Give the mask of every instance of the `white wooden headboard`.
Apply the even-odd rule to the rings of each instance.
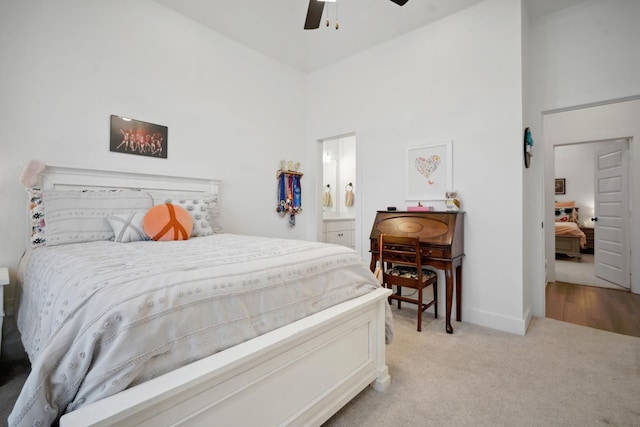
[[[41,190],[71,190],[113,188],[122,188],[159,191],[172,191],[190,193],[209,193],[219,196],[221,182],[217,180],[201,178],[139,173],[126,171],[112,171],[47,165],[44,171],[40,173],[41,183]]]
[[[117,188],[176,193],[183,193],[187,195],[192,195],[206,193],[220,198],[221,181],[212,179],[152,174],[125,171],[92,169],[60,166],[51,166],[47,165],[39,176],[41,190],[56,190],[60,191],[94,189],[110,189]],[[31,224],[27,220],[26,241],[26,246],[30,248]]]

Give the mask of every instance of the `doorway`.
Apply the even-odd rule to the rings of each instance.
[[[355,249],[357,245],[358,216],[357,212],[358,192],[356,151],[357,147],[355,134],[349,134],[335,137],[327,138],[320,141],[322,153],[321,198],[321,206],[322,212],[320,216],[321,228],[321,240],[325,242],[343,245]]]
[[[576,222],[575,232],[583,232],[579,256],[556,252],[555,273],[555,280],[560,282],[594,286],[615,289],[629,289],[629,244],[627,238],[627,220],[621,212],[629,212],[625,202],[629,199],[627,185],[628,179],[626,167],[611,168],[611,161],[602,156],[613,156],[617,161],[626,160],[627,140],[586,142],[558,145],[554,147],[554,160],[555,180],[562,183],[561,190],[556,192],[554,199],[556,203],[556,215],[560,206],[574,205],[571,220]],[[568,218],[555,216],[556,222]],[[599,223],[595,212],[602,216]],[[607,176],[615,173],[613,179]],[[563,227],[573,224],[564,224]]]
[[[630,227],[627,231],[630,252],[635,252],[640,245],[640,227],[635,226],[634,218],[640,210],[640,199],[630,197],[640,185],[640,174],[635,173],[635,165],[640,164],[640,153],[635,142],[640,138],[640,124],[637,120],[640,110],[640,97],[542,113],[545,158],[544,162],[547,166],[544,170],[544,211],[545,256],[549,277],[543,283],[540,293],[545,308],[542,312],[546,316],[556,319],[626,334],[633,334],[627,330],[631,324],[637,324],[638,312],[619,311],[622,306],[633,307],[640,296],[640,264],[630,264],[630,284],[631,292],[615,289],[607,289],[590,286],[572,286],[565,289],[557,286],[555,274],[555,247],[554,228],[545,225],[554,223],[554,212],[550,207],[554,205],[554,178],[563,178],[554,171],[555,159],[555,148],[559,146],[589,142],[625,140],[627,145],[629,186],[627,194],[629,205],[627,214]],[[609,323],[607,328],[597,326],[594,322]],[[594,196],[595,218],[599,218]],[[595,158],[590,166],[595,170]],[[567,180],[566,187],[571,184]],[[552,315],[553,310],[559,311]]]
[[[546,269],[548,276],[534,297],[544,305],[544,288],[547,282],[555,282],[555,244],[554,227],[550,226],[554,223],[554,210],[550,208],[554,205],[554,179],[563,177],[555,176],[554,165],[554,147],[581,142],[626,140],[628,145],[628,176],[629,188],[627,194],[632,195],[640,188],[640,174],[634,172],[640,163],[640,152],[636,142],[640,137],[640,122],[636,119],[640,114],[640,97],[631,99],[615,100],[591,105],[575,107],[543,113],[542,122],[544,146],[544,164],[549,166],[544,168],[544,199],[543,208]],[[627,214],[629,228],[627,234],[630,252],[635,254],[640,246],[640,228],[634,218],[640,210],[640,198],[629,197],[629,208]],[[640,263],[632,263],[630,267],[630,288],[633,293],[640,294]],[[546,312],[542,308],[541,313]]]

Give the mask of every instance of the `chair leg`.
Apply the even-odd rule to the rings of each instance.
[[[401,296],[402,294],[402,287],[397,285],[396,286],[396,291],[398,296]],[[397,305],[398,309],[401,309],[401,301],[399,298],[397,301]]]
[[[423,310],[423,305],[422,298],[423,288],[419,286],[418,291],[418,312],[417,327],[417,331],[421,331],[422,316]]]
[[[434,307],[434,311],[435,317],[437,320],[438,316],[438,312],[437,303],[438,302],[437,295],[437,281],[435,281],[432,285],[433,289]]]

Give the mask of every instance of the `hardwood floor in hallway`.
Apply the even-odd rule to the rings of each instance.
[[[546,288],[546,317],[571,323],[631,336],[640,337],[640,295],[626,291],[589,286],[571,284],[560,282],[550,282]]]

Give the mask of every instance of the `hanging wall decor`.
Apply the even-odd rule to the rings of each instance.
[[[110,151],[123,153],[162,158],[167,158],[167,140],[168,128],[165,126],[149,123],[128,118],[111,115],[110,132]]]
[[[533,145],[533,139],[531,135],[530,127],[525,128],[523,141],[524,149],[524,164],[526,168],[529,168],[531,163],[531,159],[533,155],[532,151]]]
[[[451,140],[445,140],[427,145],[407,148],[406,152],[405,169],[405,196],[406,200],[444,200],[445,196],[445,192],[452,188],[453,175],[452,168],[452,144]]]
[[[281,161],[281,169],[277,172],[278,186],[278,201],[276,211],[282,216],[289,215],[289,222],[290,226],[295,226],[295,215],[302,211],[301,198],[302,193],[301,186],[301,178],[304,174],[298,171],[300,164],[289,161],[287,171],[284,167],[284,161]]]

